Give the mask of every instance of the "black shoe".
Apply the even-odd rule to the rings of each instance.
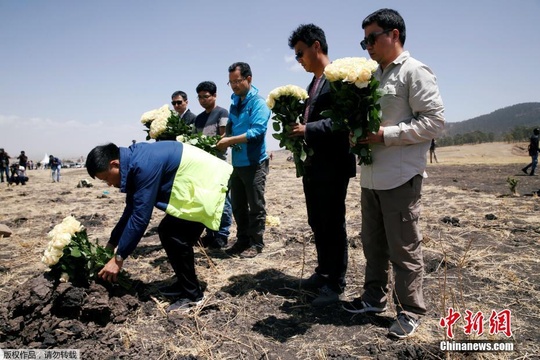
[[[174,297],[179,296],[184,294],[183,290],[179,284],[180,283],[176,282],[170,285],[161,287],[158,289],[161,295],[168,297]]]
[[[351,313],[357,314],[362,313],[380,313],[386,311],[387,307],[386,306],[380,307],[382,306],[373,306],[359,298],[355,298],[352,302],[344,303],[342,306],[343,309]]]
[[[249,244],[239,244],[238,240],[236,243],[227,249],[225,251],[226,254],[232,256],[239,255],[250,247]]]
[[[326,285],[326,280],[324,276],[317,273],[313,273],[309,278],[305,279],[301,279],[299,283],[300,287],[309,290],[318,290],[325,285]]]
[[[413,334],[418,327],[420,323],[420,321],[413,318],[403,313],[399,313],[397,319],[392,325],[389,330],[389,335],[402,339],[406,338]]]
[[[522,170],[527,176],[528,174],[527,169],[525,168],[523,168]]]
[[[213,243],[215,239],[213,237],[206,235],[203,237],[201,237],[197,243],[198,243],[198,245],[203,247],[206,248],[212,243]]]
[[[221,249],[227,246],[227,239],[225,238],[220,237],[216,237],[209,243],[208,243],[207,247],[210,249]]]
[[[319,294],[312,302],[312,306],[315,307],[324,307],[328,305],[336,303],[340,301],[340,294],[331,289],[329,286],[325,285],[319,289]]]

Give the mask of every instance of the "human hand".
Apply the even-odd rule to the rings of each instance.
[[[292,123],[291,125],[291,129],[288,136],[291,137],[304,137],[305,133],[305,125],[300,123]]]
[[[384,127],[380,125],[379,131],[378,129],[377,133],[368,132],[367,137],[359,139],[357,143],[361,144],[384,143]],[[352,138],[350,134],[350,141],[352,144]]]
[[[114,256],[100,271],[98,274],[98,278],[99,277],[106,281],[111,282],[116,282],[118,278],[118,275],[121,269],[123,264],[123,260],[121,261],[117,261]]]
[[[225,152],[227,149],[231,144],[230,138],[228,137],[222,137],[218,142],[216,145],[216,148],[222,152]]]

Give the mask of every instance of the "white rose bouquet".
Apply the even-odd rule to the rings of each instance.
[[[146,140],[155,139],[156,141],[165,140],[175,140],[193,145],[211,154],[216,156],[220,153],[216,146],[217,142],[222,138],[218,135],[214,136],[207,136],[196,132],[194,124],[188,125],[181,119],[177,113],[169,109],[168,105],[166,104],[159,108],[146,112],[141,116],[141,121],[147,128],[147,135]]]
[[[48,234],[50,240],[41,260],[46,265],[50,267],[50,272],[62,282],[69,281],[77,285],[87,285],[90,280],[96,278],[99,271],[113,256],[112,251],[88,240],[85,228],[72,216],[68,216],[59,224],[54,227]],[[128,287],[127,276],[124,272],[118,279],[119,283],[124,287]]]
[[[176,112],[170,110],[167,103],[160,108],[146,112],[141,117],[141,121],[147,128],[147,135],[146,140],[154,139],[157,140],[175,140],[178,135],[183,135],[188,136],[194,133],[194,127],[185,123]]]
[[[303,112],[305,108],[304,102],[308,98],[308,94],[304,89],[294,85],[286,85],[275,89],[270,92],[266,101],[268,106],[273,111],[273,128],[277,133],[272,136],[279,141],[279,146],[283,147],[292,152],[296,169],[296,176],[300,177],[304,175],[304,162],[307,156],[312,154],[313,150],[309,148],[302,137],[288,137],[294,123],[303,123]]]
[[[364,58],[349,57],[335,60],[325,68],[324,73],[330,83],[333,101],[330,109],[323,111],[323,115],[332,119],[334,130],[349,130],[352,135],[352,141],[356,145],[350,150],[359,157],[359,164],[368,165],[372,163],[371,150],[369,145],[357,144],[358,139],[366,137],[369,132],[378,132],[381,122],[379,101],[381,94],[378,88],[379,82],[372,76],[378,66],[377,62]]]

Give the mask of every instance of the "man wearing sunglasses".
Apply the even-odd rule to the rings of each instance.
[[[392,290],[398,317],[389,330],[389,335],[399,338],[405,338],[414,333],[419,324],[419,320],[426,312],[422,289],[423,275],[422,238],[419,225],[421,190],[427,164],[427,154],[432,139],[437,138],[444,127],[444,110],[435,75],[428,67],[410,56],[409,52],[404,50],[406,31],[404,20],[397,11],[390,9],[381,9],[366,17],[362,23],[365,37],[361,45],[379,65],[375,75],[384,94],[380,101],[382,116],[380,129],[375,133],[370,133],[358,143],[371,145],[374,164],[361,166],[361,202],[362,224],[361,234],[364,254],[366,258],[364,292],[361,297],[343,305],[344,309],[352,313],[380,313],[386,310],[389,283],[388,279],[389,263],[392,264],[394,278]]]
[[[330,85],[324,75],[324,69],[330,62],[328,55],[328,47],[324,31],[314,24],[300,25],[290,36],[288,46],[295,51],[296,59],[307,72],[313,73],[313,78],[307,89],[309,96],[305,104],[304,123],[294,124],[290,136],[303,137],[309,147],[313,150],[313,154],[307,157],[304,164],[303,186],[307,208],[308,222],[314,234],[318,263],[314,273],[307,279],[301,281],[301,287],[317,292],[318,296],[312,302],[313,306],[320,307],[339,302],[339,297],[345,286],[345,276],[348,260],[348,251],[345,212],[345,201],[349,179],[356,174],[355,156],[349,150],[348,132],[333,132],[331,119],[322,117],[320,113],[331,106]]]
[[[173,106],[174,110],[178,113],[180,118],[185,121],[187,125],[194,123],[196,115],[191,112],[188,108],[188,98],[186,93],[182,91],[176,91],[172,94],[171,99],[172,99],[171,103]]]

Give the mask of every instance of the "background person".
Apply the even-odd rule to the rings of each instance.
[[[51,155],[49,157],[49,163],[51,171],[52,181],[53,182],[59,182],[60,180],[61,162],[58,158]]]
[[[537,166],[538,162],[538,154],[540,150],[539,147],[539,139],[540,129],[537,128],[533,130],[533,134],[530,139],[530,143],[528,147],[528,151],[531,158],[531,162],[527,166],[522,169],[523,172],[528,175],[533,176],[535,175],[535,170]],[[526,171],[531,168],[530,174]]]
[[[20,155],[16,158],[20,161],[18,162],[19,166],[19,171],[20,169],[19,175],[27,176],[26,175],[26,173],[28,158],[25,154],[25,151],[21,151]]]
[[[9,176],[10,176],[9,172],[10,160],[9,162],[10,157],[6,151],[2,148],[0,148],[0,176],[1,182],[4,182],[4,175],[5,173],[6,181],[9,181]]]
[[[380,130],[358,141],[363,144],[372,144],[373,164],[361,166],[361,201],[362,223],[361,237],[366,262],[364,292],[360,298],[344,305],[345,310],[354,313],[384,312],[387,304],[389,262],[392,263],[394,282],[393,295],[398,317],[389,330],[389,335],[403,339],[414,333],[426,311],[423,294],[423,261],[419,220],[420,215],[422,182],[426,175],[427,155],[431,139],[438,137],[444,127],[444,108],[435,76],[429,67],[413,58],[403,48],[406,37],[405,22],[397,11],[390,9],[381,9],[366,17],[362,23],[365,38],[360,44],[379,65],[375,75],[385,93],[380,100],[382,116]]]
[[[265,228],[266,212],[264,195],[269,163],[265,139],[268,123],[271,113],[265,101],[258,93],[258,89],[252,85],[252,73],[249,64],[242,62],[232,63],[229,69],[229,84],[233,91],[226,134],[217,144],[217,148],[224,152],[231,146],[238,144],[238,149],[232,150],[232,159],[233,171],[230,181],[231,200],[233,212],[237,227],[237,242],[225,251],[230,255],[242,254],[247,257],[252,257],[262,252],[264,245],[263,239]]]
[[[430,163],[434,162],[433,161],[434,158],[437,164],[438,162],[435,151],[436,147],[437,147],[435,139],[432,139],[431,142],[429,152],[430,150]]]

